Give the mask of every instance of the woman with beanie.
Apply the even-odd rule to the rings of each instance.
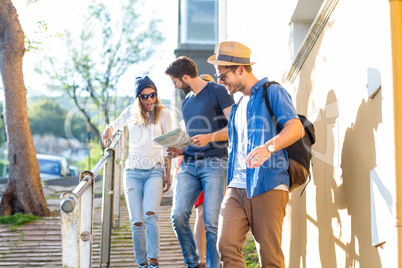
[[[136,98],[133,104],[127,107],[116,119],[106,126],[105,130],[102,135],[102,140],[106,145],[109,138],[113,140],[113,135],[117,130],[127,126],[129,135],[129,154],[125,164],[124,177],[124,186],[125,196],[130,218],[135,259],[140,268],[144,268],[148,267],[148,258],[150,261],[149,267],[159,267],[158,262],[159,247],[160,243],[159,238],[158,211],[163,193],[169,190],[171,182],[170,181],[171,159],[167,156],[166,149],[161,146],[154,143],[153,138],[171,131],[171,116],[169,110],[161,105],[161,103],[157,96],[157,89],[154,83],[147,75],[143,77],[137,77],[135,83],[135,93]]]

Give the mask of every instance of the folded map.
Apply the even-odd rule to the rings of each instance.
[[[153,140],[157,143],[165,147],[183,148],[191,144],[190,137],[190,136],[179,127],[169,132],[159,136],[155,137]]]

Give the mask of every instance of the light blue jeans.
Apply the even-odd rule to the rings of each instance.
[[[173,227],[180,244],[185,263],[190,267],[194,267],[198,264],[199,258],[197,254],[193,233],[189,221],[194,204],[203,190],[204,192],[204,221],[205,225],[207,242],[206,247],[206,264],[208,268],[221,267],[220,260],[216,247],[218,222],[220,209],[226,185],[227,177],[227,159],[209,158],[190,162],[182,162],[175,182],[172,211],[171,215]]]
[[[133,245],[135,256],[135,261],[139,264],[146,262],[148,258],[158,259],[160,242],[159,237],[158,211],[163,193],[163,179],[164,173],[160,163],[151,169],[126,169],[124,172],[124,191],[130,219],[132,234]],[[136,223],[142,223],[140,226],[134,225]],[[147,212],[152,212],[152,215],[147,215]]]

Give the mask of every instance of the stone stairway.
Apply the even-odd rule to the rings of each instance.
[[[12,232],[8,225],[0,225],[0,267],[62,267],[61,244],[61,223],[60,216],[45,217],[33,223],[27,224]],[[160,267],[183,267],[184,263],[179,244],[172,228],[170,220],[171,198],[172,194],[170,190],[162,199],[162,205],[159,212],[159,217],[161,242],[160,260],[159,258]],[[134,257],[130,227],[127,208],[124,200],[120,200],[120,228],[112,230],[112,237],[110,259],[110,267],[138,267],[134,262]],[[92,266],[99,267],[100,237],[101,198],[97,197],[95,201],[94,228],[94,234]],[[194,224],[195,214],[190,223]],[[58,204],[59,200],[54,200],[54,203]]]

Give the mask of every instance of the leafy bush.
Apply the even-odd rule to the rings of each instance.
[[[259,263],[259,259],[254,239],[252,237],[247,239],[245,245],[243,249],[243,254],[246,264],[247,268],[258,268],[260,267]]]
[[[0,160],[0,177],[7,177],[8,175],[8,170],[9,162],[7,158],[7,160],[1,159]]]
[[[75,164],[80,171],[89,170],[91,170],[99,161],[103,156],[104,152],[99,144],[95,142],[91,142],[90,153],[90,157],[85,157],[84,160],[76,162]],[[99,175],[103,174],[103,168],[102,170]]]

